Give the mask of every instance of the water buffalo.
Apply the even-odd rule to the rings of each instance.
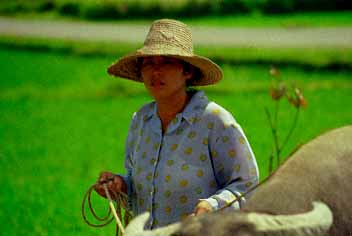
[[[126,236],[147,235],[204,236],[217,236],[234,235],[238,236],[271,235],[287,235],[302,236],[309,235],[352,236],[352,126],[346,126],[323,134],[303,146],[284,162],[282,166],[261,185],[256,190],[246,204],[240,211],[222,212],[207,214],[151,231],[143,231],[144,223],[148,217],[148,213],[138,217],[126,228]]]

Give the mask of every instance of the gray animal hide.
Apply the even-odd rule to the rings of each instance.
[[[303,146],[297,151],[264,183],[258,188],[247,202],[241,212],[248,212],[267,213],[275,215],[285,215],[301,213],[308,211],[311,207],[312,202],[317,201],[324,202],[333,211],[333,224],[328,233],[330,236],[352,236],[352,230],[352,126],[346,126],[326,133],[316,138]],[[202,233],[207,232],[206,236],[215,235],[237,235],[227,233],[237,231],[231,230],[238,221],[238,214],[234,212],[230,213],[225,213],[210,222],[202,224]],[[192,235],[187,233],[187,225],[191,222],[185,222],[182,226],[181,235]],[[219,234],[220,227],[227,234]],[[203,234],[191,234],[195,236],[205,235]],[[244,226],[249,228],[252,226]]]
[[[321,135],[303,146],[296,152],[264,183],[256,190],[240,212],[235,211],[224,213],[219,212],[195,217],[189,220],[152,231],[143,231],[144,224],[149,215],[138,216],[127,228],[125,236],[147,235],[152,236],[162,235],[193,236],[226,236],[230,235],[241,236],[278,235],[299,236],[312,235],[316,236],[325,235],[327,231],[329,236],[352,236],[352,126],[346,126]],[[126,234],[133,231],[134,234]],[[296,220],[292,221],[295,216]]]

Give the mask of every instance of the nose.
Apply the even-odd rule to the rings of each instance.
[[[153,64],[152,69],[152,73],[160,73],[161,71],[162,66],[158,63],[154,63],[156,64]]]

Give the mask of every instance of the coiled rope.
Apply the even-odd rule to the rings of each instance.
[[[96,186],[100,185],[102,183],[97,183],[89,187],[87,191],[84,196],[82,204],[82,215],[84,220],[89,226],[96,227],[103,227],[111,223],[115,218],[117,223],[116,230],[116,236],[123,235],[124,229],[132,218],[132,216],[127,209],[127,195],[122,192],[114,193],[116,192],[109,192],[106,186],[107,182],[103,183],[103,184],[107,197],[109,201],[109,209],[105,216],[102,217],[98,216],[92,205],[91,199],[91,195]],[[95,219],[102,223],[93,223],[88,220],[86,213],[86,204],[88,201],[88,206],[91,213]],[[123,221],[120,220],[122,215],[122,209],[124,209],[124,213]],[[114,196],[111,199],[110,193]],[[115,202],[115,207],[113,203],[113,202]],[[113,216],[110,215],[113,213]]]
[[[106,181],[103,186],[105,190],[106,195],[109,200],[109,209],[107,213],[104,217],[99,217],[92,206],[91,199],[91,194],[97,185],[99,185],[102,183],[97,183],[89,187],[87,191],[84,196],[82,204],[82,215],[85,222],[89,225],[93,227],[103,227],[109,224],[114,220],[114,215],[117,222],[116,231],[116,236],[123,235],[124,233],[124,229],[128,224],[132,218],[132,214],[127,210],[127,202],[128,202],[126,193],[120,192],[117,193],[113,192],[109,192],[106,185],[107,183]],[[242,194],[226,204],[226,205],[216,211],[221,211],[229,207],[234,203],[240,201],[240,199],[244,197],[251,192],[268,180],[270,178],[266,178],[265,180],[256,185],[251,188],[245,193]],[[86,202],[88,202],[89,209],[94,218],[99,221],[103,223],[97,224],[91,223],[88,219],[85,212],[86,206]],[[120,221],[122,214],[122,210],[123,208],[125,213],[124,215],[123,222]],[[109,219],[113,210],[115,211],[113,216]],[[113,193],[113,199],[111,197],[109,193]],[[116,207],[113,206],[113,201],[114,199]]]

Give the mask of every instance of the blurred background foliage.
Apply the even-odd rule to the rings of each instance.
[[[123,174],[124,144],[132,113],[151,100],[142,84],[109,77],[105,69],[117,58],[142,46],[128,42],[98,42],[77,40],[0,35],[0,183],[2,190],[0,197],[1,235],[114,235],[114,225],[97,229],[88,227],[82,219],[80,210],[83,197],[88,187],[94,183],[100,171],[108,170]],[[244,128],[258,161],[261,181],[268,176],[269,155],[273,143],[269,125],[264,112],[264,107],[274,111],[274,106],[268,90],[271,84],[269,70],[273,65],[280,70],[280,78],[302,89],[309,105],[300,116],[295,130],[282,156],[287,157],[291,151],[326,130],[350,124],[352,120],[352,80],[352,47],[321,48],[249,47],[194,45],[196,53],[210,58],[219,64],[224,72],[224,79],[214,86],[203,88],[209,97],[230,111]],[[269,27],[284,27],[288,30],[293,30],[297,27],[352,27],[352,0],[176,0],[170,1],[152,0],[0,0],[0,16],[37,18],[48,15],[54,19],[67,18],[74,20],[115,20],[119,22],[138,19],[144,24],[150,23],[152,19],[164,17],[185,19],[186,24],[206,27],[210,25],[214,26]],[[288,101],[281,101],[282,114],[278,127],[280,135],[289,130],[294,114]],[[105,212],[107,206],[106,201],[94,195],[93,203],[101,214]]]
[[[180,17],[184,18],[202,16],[218,16],[253,13],[260,14],[271,14],[301,12],[333,11],[352,10],[352,1],[348,0],[172,0],[174,1],[166,0],[38,0],[34,1],[20,0],[1,0],[0,9],[0,14],[4,14],[9,15],[21,13],[40,13],[53,12],[60,15],[80,18],[85,19],[98,20],[132,18],[147,18]]]

